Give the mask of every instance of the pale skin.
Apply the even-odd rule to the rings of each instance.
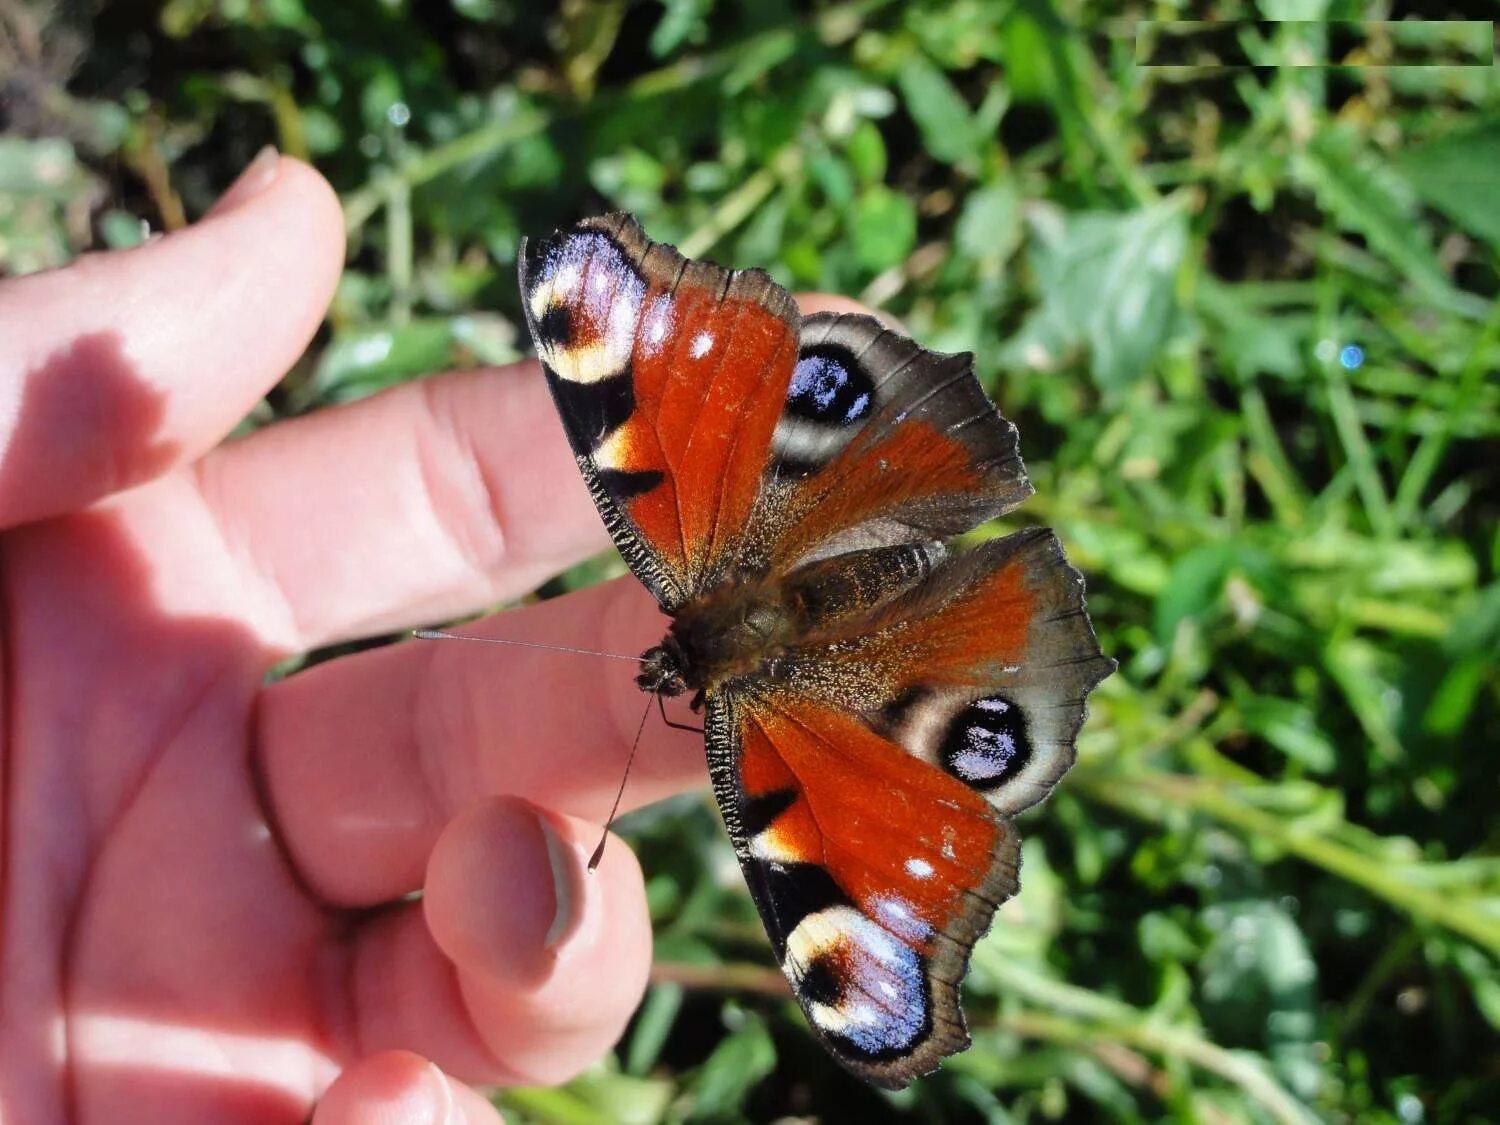
[[[300,355],[321,323],[343,263],[343,220],[331,188],[308,166],[272,155],[255,163],[199,223],[132,251],[89,256],[63,270],[0,283],[0,784],[0,1119],[18,1124],[306,1122],[322,1125],[479,1125],[500,1117],[474,1087],[563,1081],[590,1065],[617,1039],[647,984],[651,938],[638,863],[617,839],[592,875],[584,871],[645,703],[625,662],[453,642],[407,642],[338,659],[265,687],[265,672],[281,659],[333,642],[433,623],[514,597],[607,544],[535,365],[439,376],[225,442],[227,434]],[[660,639],[665,623],[641,586],[629,578],[477,623],[468,632],[635,655]],[[623,804],[626,809],[705,782],[701,738],[649,724]],[[808,298],[804,310],[851,307],[835,298]]]

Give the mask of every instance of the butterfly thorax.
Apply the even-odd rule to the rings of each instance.
[[[697,695],[736,679],[756,675],[774,675],[777,661],[800,635],[798,606],[785,600],[777,585],[730,579],[705,596],[688,603],[678,612],[662,642],[643,653],[637,683],[644,690],[674,697],[690,690]]]
[[[678,611],[663,642],[644,653],[637,683],[643,690],[673,696],[689,691],[700,695],[740,679],[777,680],[790,671],[798,648],[825,642],[845,632],[850,620],[865,620],[927,576],[944,549],[937,543],[896,545],[857,551],[811,562],[778,577],[748,571],[726,578],[704,595],[690,601]]]

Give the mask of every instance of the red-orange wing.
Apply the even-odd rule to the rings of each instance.
[[[709,766],[720,806],[751,889],[786,974],[813,1028],[842,1065],[878,1085],[901,1087],[968,1043],[956,993],[972,947],[999,903],[1017,890],[1018,839],[1007,818],[1046,795],[1070,764],[1087,693],[1114,665],[1100,653],[1082,603],[1082,585],[1050,533],[1033,529],[936,562],[892,599],[834,618],[777,658],[773,673],[708,694]],[[819,563],[815,581],[842,590],[839,567],[860,565],[851,557]]]
[[[1019,455],[1016,430],[986,397],[972,370],[972,355],[933,353],[868,316],[820,313],[803,321],[799,352],[782,416],[775,430],[751,561],[771,571],[784,571],[806,560],[854,550],[947,539],[1015,507],[1032,492]]]
[[[957,992],[973,942],[987,927],[997,905],[1017,890],[1018,837],[980,795],[875,733],[854,717],[786,694],[711,697],[707,714],[708,742],[729,752],[710,756],[716,792],[749,885],[781,965],[815,1033],[843,1066],[876,1085],[898,1089],[968,1043]]]
[[[672,247],[650,242],[630,216],[614,215],[586,221],[522,251],[520,281],[530,329],[575,455],[605,522],[627,562],[669,612],[715,583],[739,556],[761,490],[769,449],[796,361],[799,315],[789,295],[760,270],[734,271],[685,259]]]

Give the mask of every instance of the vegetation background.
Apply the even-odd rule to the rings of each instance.
[[[314,409],[442,368],[512,360],[526,351],[513,272],[518,239],[611,207],[634,210],[654,237],[737,266],[764,265],[789,286],[845,292],[898,316],[930,347],[976,352],[979,373],[1021,433],[1038,494],[1011,523],[1051,523],[1090,580],[1093,618],[1121,670],[1098,691],[1077,767],[1050,803],[1026,816],[1025,889],[976,951],[967,1000],[976,1046],[901,1095],[877,1095],[842,1075],[811,1041],[783,988],[706,796],[640,814],[627,825],[647,868],[658,936],[656,981],[616,1055],[567,1088],[500,1094],[511,1121],[548,1123],[806,1120],[1494,1121],[1500,1113],[1500,821],[1497,814],[1500,444],[1500,95],[1492,29],[1438,3],[1421,14],[1447,22],[1356,26],[1328,20],[1400,16],[1387,5],[1295,0],[1099,4],[1080,0],[814,3],[712,0],[193,0],[0,3],[0,271],[26,272],[192,220],[264,143],[315,161],[343,192],[351,243],[347,272],[318,344],[247,424]],[[620,570],[603,560],[548,585],[543,596]],[[1195,27],[1138,26],[1143,18],[1220,21]]]

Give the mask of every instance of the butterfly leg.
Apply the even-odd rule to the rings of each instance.
[[[668,726],[672,728],[700,734],[704,734],[704,728],[675,722],[666,716],[663,697],[658,693],[656,697],[663,722]]]

